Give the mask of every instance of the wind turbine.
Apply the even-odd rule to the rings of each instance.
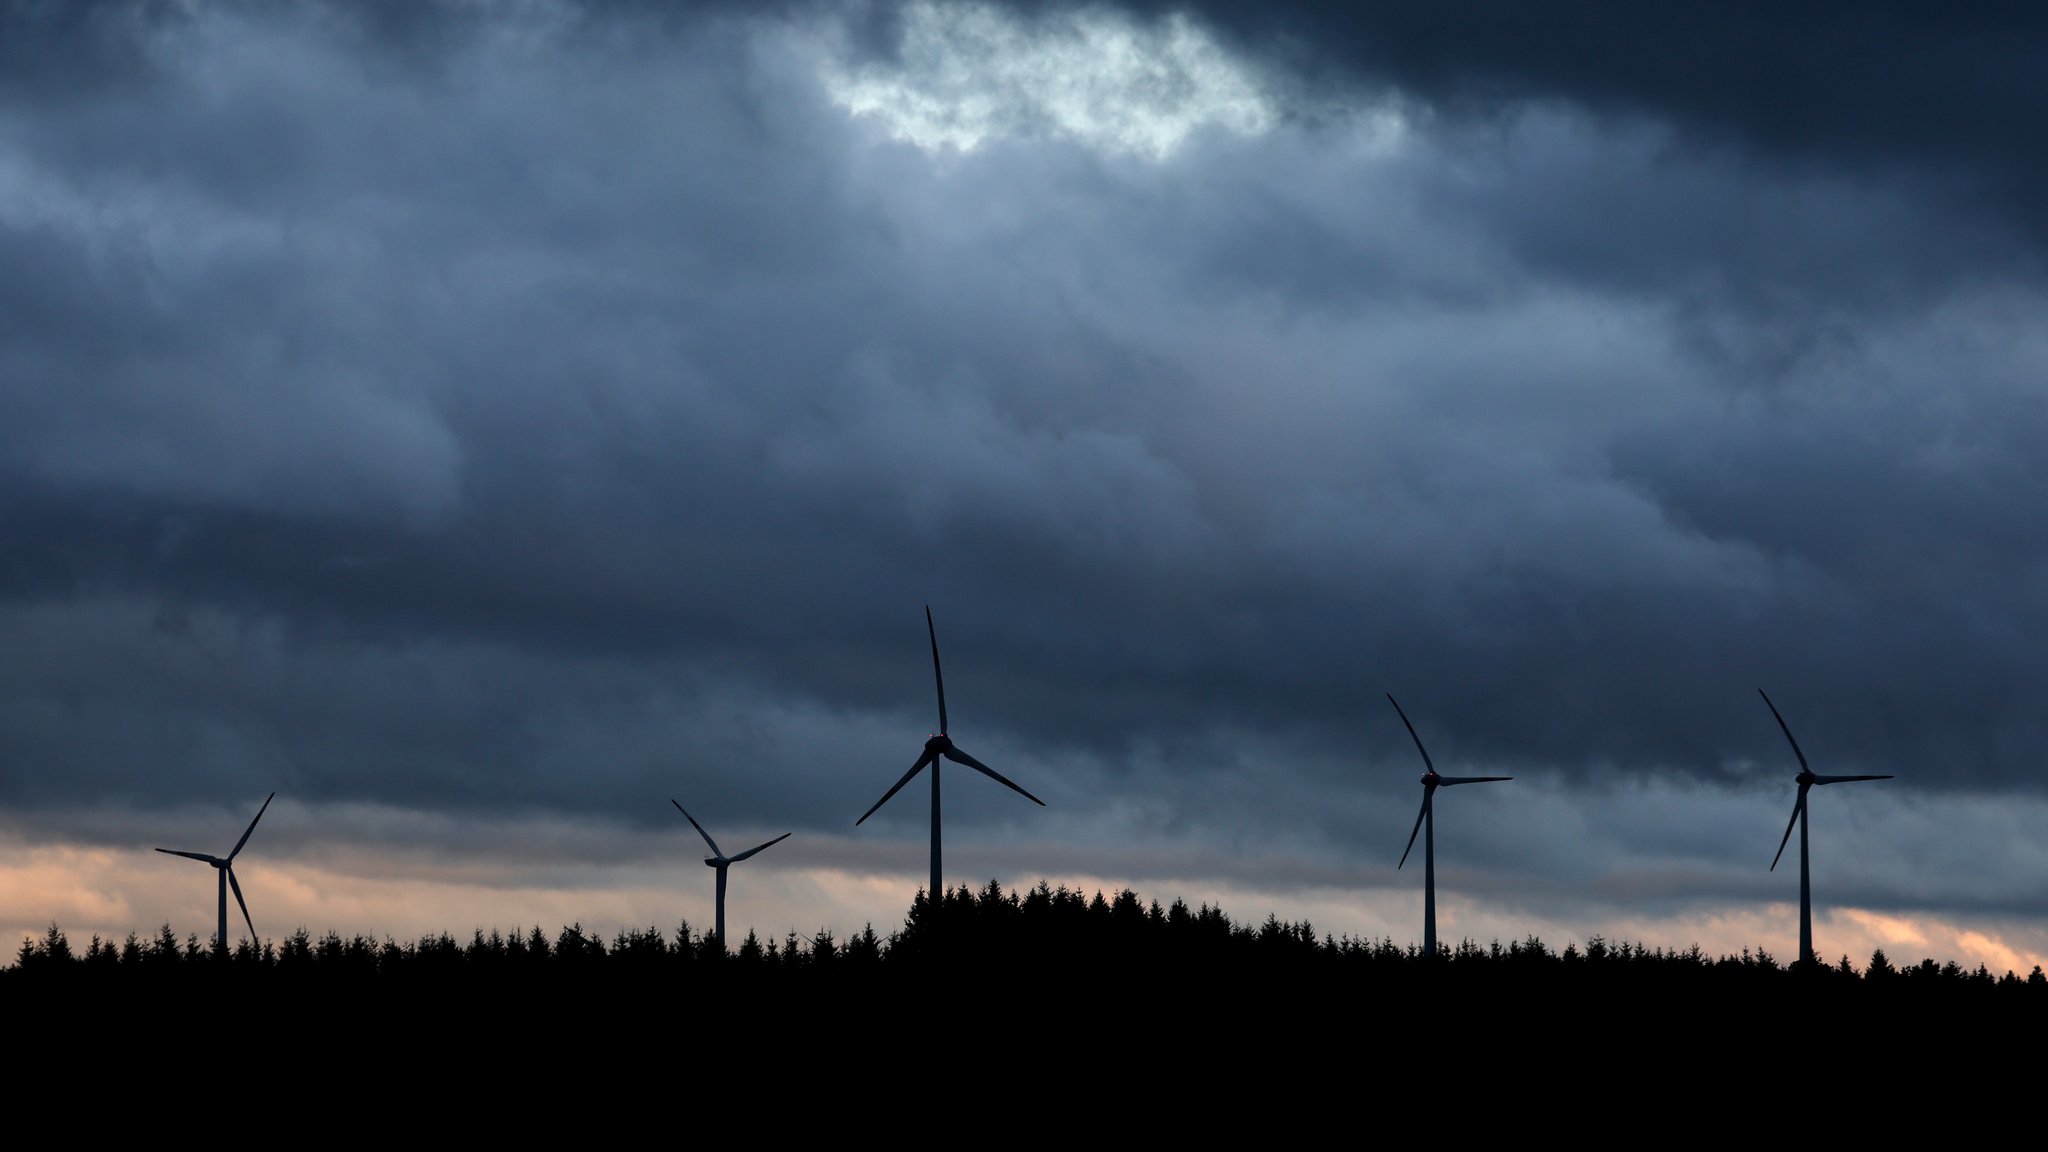
[[[923,752],[914,764],[855,824],[860,825],[929,764],[931,771],[931,854],[929,898],[935,910],[944,896],[941,884],[941,804],[940,759],[944,758],[973,768],[1043,807],[1044,802],[1008,779],[956,747],[947,734],[948,724],[938,647],[930,609],[926,606],[928,632],[930,636],[939,709],[939,731],[926,741]]]
[[[1440,776],[1436,771],[1427,751],[1413,726],[1392,696],[1388,693],[1388,699],[1402,719],[1423,758],[1427,771],[1420,779],[1425,791],[1416,824],[1397,870],[1404,866],[1407,856],[1412,850],[1417,833],[1425,831],[1425,911],[1424,956],[1433,956],[1437,954],[1434,884],[1433,829],[1433,796],[1437,788],[1463,784],[1512,780],[1506,776],[1453,777]]]
[[[223,950],[228,946],[227,892],[231,886],[248,924],[252,943],[258,940],[242,893],[232,870],[232,861],[246,843],[275,793],[273,791],[266,799],[256,815],[235,846],[225,858],[199,853],[158,848],[159,852],[206,862],[216,868],[219,878],[218,926],[216,939]]]
[[[1786,723],[1767,695],[1760,687],[1759,692],[1791,744],[1802,770],[1795,778],[1798,784],[1797,799],[1781,845],[1773,860],[1770,871],[1774,870],[1788,842],[1794,823],[1798,826],[1801,838],[1800,873],[1800,960],[1810,964],[1816,962],[1812,946],[1810,884],[1807,823],[1806,819],[1808,790],[1813,786],[1835,783],[1890,779],[1892,775],[1819,775],[1812,773],[1805,757]]]
[[[709,835],[695,819],[673,797],[672,802],[700,834],[714,854],[704,860],[705,864],[716,869],[716,882],[715,921],[717,937],[723,947],[726,938],[725,929],[725,899],[727,883],[727,872],[729,865],[745,860],[788,837],[791,833],[786,833],[758,846],[728,858],[721,851]]]

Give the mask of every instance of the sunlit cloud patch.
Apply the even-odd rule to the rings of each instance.
[[[902,12],[903,36],[897,59],[885,62],[829,59],[820,68],[830,97],[856,116],[871,118],[893,136],[928,150],[972,151],[994,137],[1046,137],[1073,140],[1105,152],[1164,160],[1196,132],[1213,129],[1246,136],[1266,132],[1276,121],[1275,105],[1249,66],[1229,56],[1191,20],[1178,14],[1147,23],[1109,9],[1084,9],[1029,21],[993,5],[916,3]]]

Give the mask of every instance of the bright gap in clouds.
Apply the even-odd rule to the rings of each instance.
[[[852,63],[844,50],[829,54],[820,71],[831,99],[857,116],[872,117],[893,136],[925,149],[971,151],[993,136],[1024,135],[1074,139],[1101,151],[1163,160],[1199,129],[1217,127],[1242,135],[1263,134],[1276,120],[1272,102],[1249,70],[1231,59],[1195,24],[1179,14],[1148,24],[1111,11],[1084,11],[1030,22],[990,5],[917,3],[904,9],[899,55],[893,62]]]

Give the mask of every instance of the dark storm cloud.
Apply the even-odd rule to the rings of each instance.
[[[179,9],[174,3],[138,3],[131,0],[77,0],[13,0],[0,7],[0,98],[40,105],[45,112],[74,98],[92,98],[111,91],[135,94],[159,74],[149,47],[150,38],[178,19]]]
[[[1905,178],[1934,191],[1994,206],[2029,232],[2036,244],[2048,237],[2048,161],[2035,143],[2048,134],[2048,72],[2042,66],[2048,16],[2032,5],[1895,3],[1731,4],[1701,1],[1648,5],[1615,2],[1501,6],[1481,0],[1382,0],[1360,4],[1137,0],[1111,6],[1152,17],[1186,11],[1309,87],[1392,87],[1452,117],[1494,118],[1534,102],[1561,101],[1603,116],[1646,118],[1672,126],[1687,148],[1717,148],[1800,175],[1818,171],[1882,180]],[[1027,2],[1010,6],[1040,15],[1069,13],[1086,5]]]
[[[935,717],[920,606],[935,606],[960,742],[1052,803],[1046,814],[970,775],[948,775],[948,812],[992,835],[1056,826],[1085,846],[1138,833],[1176,846],[1132,875],[1212,868],[1336,883],[1350,864],[1386,872],[1414,815],[1415,752],[1381,693],[1396,692],[1444,767],[1488,764],[1606,795],[1649,778],[1785,790],[1792,756],[1754,690],[1769,688],[1821,771],[1897,771],[1906,793],[2038,789],[2044,636],[2039,294],[1995,222],[1961,215],[1940,172],[1890,179],[1944,147],[1979,191],[2026,176],[2028,161],[1911,135],[1882,148],[1826,100],[1805,135],[1776,136],[1681,85],[1622,96],[1607,72],[1578,80],[1545,38],[1522,65],[1400,25],[1388,37],[1220,13],[1250,44],[1277,28],[1329,46],[1364,102],[1490,103],[1491,120],[1419,115],[1387,146],[1336,113],[1250,138],[1201,134],[1157,164],[1054,138],[994,138],[974,153],[927,155],[826,99],[799,9],[763,25],[728,16],[647,17],[602,6],[274,10],[202,5],[152,25],[130,7],[58,40],[103,77],[62,103],[15,94],[0,111],[0,707],[8,806],[241,801],[279,786],[308,803],[671,822],[670,793],[738,822],[842,829],[906,768]],[[1743,792],[1739,809],[1642,811],[1591,800],[1581,839],[1544,839],[1512,793],[1459,806],[1461,864],[1495,890],[1557,901],[1571,883],[1672,902],[1755,897],[1784,805]],[[2039,894],[2010,887],[1985,900],[2038,911]],[[921,798],[876,833],[916,825]]]

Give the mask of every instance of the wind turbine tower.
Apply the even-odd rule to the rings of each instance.
[[[1416,824],[1397,870],[1404,866],[1407,856],[1411,852],[1418,832],[1425,832],[1425,904],[1424,955],[1431,958],[1437,954],[1434,883],[1433,828],[1433,795],[1438,788],[1464,784],[1512,780],[1506,776],[1450,777],[1438,775],[1427,751],[1413,726],[1392,696],[1387,695],[1413,739],[1425,763],[1426,771],[1421,780],[1424,789],[1422,803]]]
[[[274,791],[268,796],[234,848],[223,858],[201,853],[158,848],[159,852],[206,862],[216,868],[218,876],[218,921],[216,939],[220,948],[226,949],[228,942],[227,894],[231,887],[248,925],[252,944],[258,940],[244,898],[232,869],[232,861],[243,848],[274,795]]]
[[[927,739],[922,753],[910,769],[855,823],[858,827],[928,765],[931,770],[930,849],[930,881],[929,896],[933,909],[938,909],[943,897],[941,861],[941,798],[940,759],[950,760],[974,769],[1041,806],[1044,802],[954,745],[948,734],[948,722],[938,648],[931,612],[927,605],[926,612],[938,697],[939,730]]]
[[[715,842],[696,820],[673,797],[672,802],[704,839],[714,854],[703,862],[716,870],[715,927],[717,937],[723,947],[726,941],[726,927],[725,910],[728,868],[732,864],[743,861],[788,837],[791,833],[786,833],[767,842],[728,858],[720,850]]]
[[[1766,693],[1759,687],[1759,692],[1791,745],[1802,769],[1795,779],[1798,785],[1795,807],[1770,870],[1774,870],[1784,851],[1794,825],[1798,827],[1801,839],[1800,862],[1800,909],[1799,942],[1800,960],[1808,965],[1816,963],[1812,942],[1808,828],[1806,819],[1808,791],[1815,785],[1887,779],[1894,778],[1890,775],[1819,775],[1812,773],[1805,757],[1786,723]]]

